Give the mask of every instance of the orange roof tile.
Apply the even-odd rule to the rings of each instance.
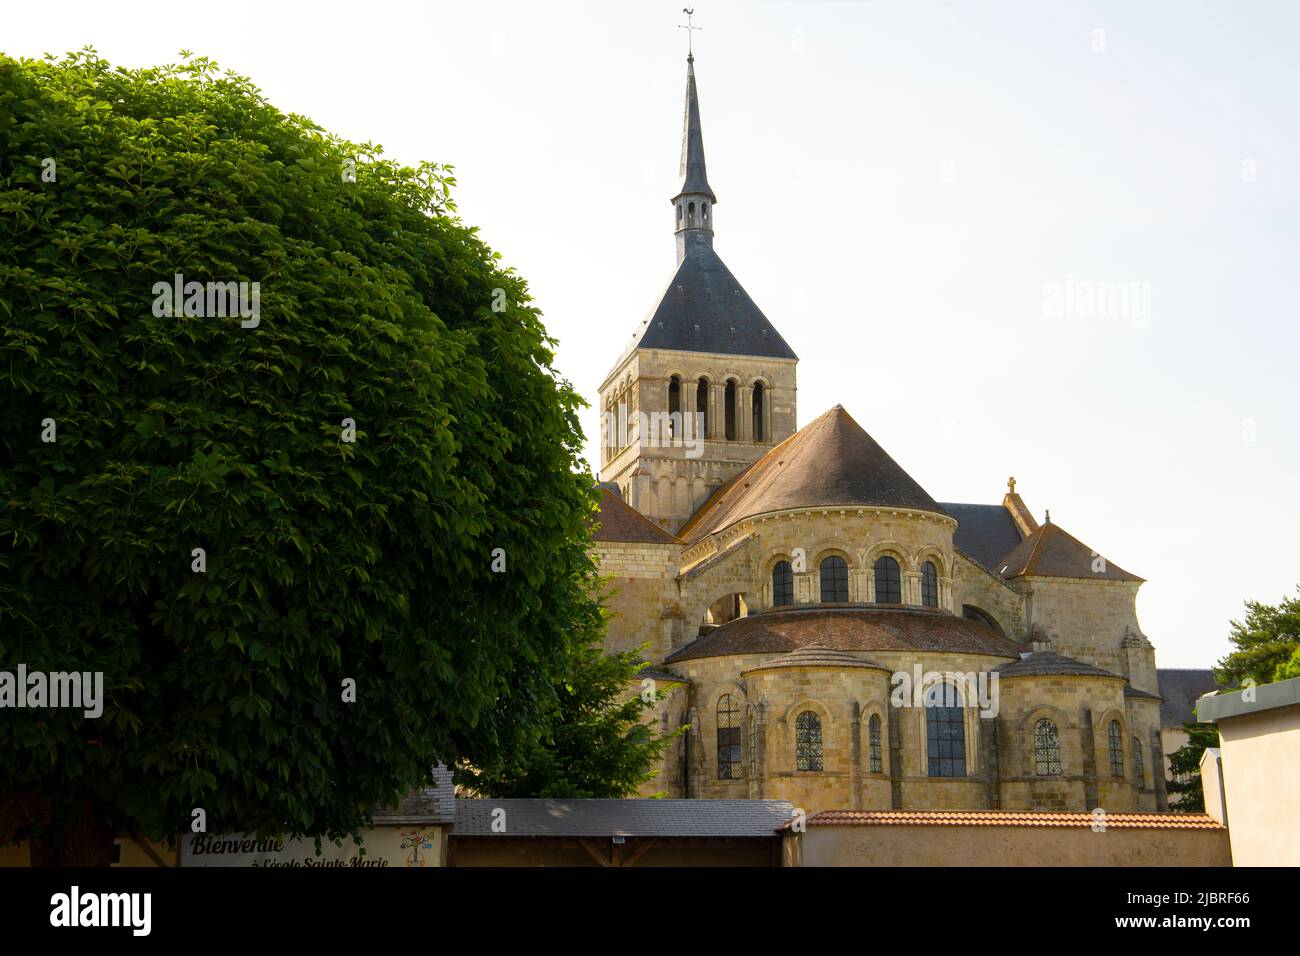
[[[832,810],[814,813],[806,819],[807,826],[947,826],[1091,828],[1097,820],[1091,812],[975,811],[914,810],[908,811],[870,811]],[[1106,829],[1223,829],[1221,824],[1205,814],[1159,813],[1125,813],[1107,812],[1103,818]],[[790,828],[794,820],[785,825]]]

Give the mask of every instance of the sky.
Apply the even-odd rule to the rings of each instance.
[[[694,44],[710,182],[717,195],[715,249],[799,356],[798,419],[802,426],[839,402],[936,500],[999,503],[1012,474],[1026,503],[1126,570],[1144,576],[1137,613],[1162,667],[1209,667],[1228,651],[1229,625],[1249,598],[1275,604],[1300,583],[1300,401],[1297,397],[1300,186],[1299,5],[1291,3],[872,0],[865,2],[700,2],[694,8]],[[125,67],[174,62],[184,47],[253,78],[272,102],[356,141],[381,143],[391,158],[453,163],[460,215],[526,279],[558,347],[555,366],[591,403],[584,431],[598,436],[597,389],[676,266],[670,201],[678,182],[686,47],[685,14],[672,2],[225,3],[196,5],[65,1],[58,5],[8,4],[0,31],[0,52],[27,57],[90,46]]]

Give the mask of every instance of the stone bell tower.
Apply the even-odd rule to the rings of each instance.
[[[617,484],[626,502],[667,530],[676,532],[718,487],[796,431],[796,355],[733,276],[713,248],[715,195],[707,179],[699,100],[692,53],[687,59],[687,84],[679,186],[672,200],[677,268],[667,287],[602,385],[599,398],[602,417],[601,479]]]

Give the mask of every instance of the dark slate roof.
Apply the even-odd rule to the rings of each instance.
[[[1002,566],[1002,559],[1021,542],[1021,534],[1010,512],[1002,505],[991,505],[960,503],[939,503],[943,510],[960,522],[953,538],[955,546],[992,572],[997,573]]]
[[[689,684],[694,683],[687,678],[678,675],[665,668],[659,667],[652,664],[637,671],[636,680],[647,678],[664,683],[674,683]]]
[[[615,799],[486,799],[457,799],[455,824],[450,837],[630,837],[773,837],[793,815],[792,803],[782,800]],[[505,833],[493,831],[493,810],[504,809]]]
[[[709,244],[695,244],[681,262],[655,308],[634,335],[629,351],[636,348],[659,349],[793,359],[797,356],[735,278]]]
[[[1161,727],[1178,728],[1195,720],[1194,707],[1198,698],[1207,693],[1220,689],[1216,683],[1212,671],[1208,669],[1157,669],[1157,678],[1162,699],[1160,710]]]
[[[861,607],[824,608],[813,606],[753,614],[730,621],[699,637],[667,657],[666,664],[701,658],[756,654],[786,654],[817,641],[830,650],[849,652],[896,651],[965,653],[1017,659],[1024,646],[994,633],[983,624],[961,617],[933,611]]]
[[[698,93],[693,66],[693,57],[688,57],[687,88],[684,118],[682,151],[680,167],[681,181],[678,195],[690,193],[706,195],[711,202],[716,202],[716,198],[708,183],[707,178]]]
[[[828,647],[824,642],[816,641],[782,656],[749,669],[746,674],[762,670],[794,668],[864,668],[888,671],[888,669],[879,664]]]
[[[594,520],[596,526],[592,536],[594,541],[604,542],[670,544],[682,544],[680,540],[645,517],[608,489],[602,486],[600,505]]]
[[[995,669],[1001,677],[1060,676],[1101,677],[1123,680],[1119,675],[1052,651],[1035,651],[1012,663],[1001,666]]]
[[[1124,697],[1129,698],[1154,700],[1158,701],[1161,700],[1161,696],[1135,688],[1130,684],[1126,683],[1124,690]]]
[[[433,770],[434,787],[410,792],[396,807],[372,812],[374,824],[397,826],[419,824],[453,824],[455,817],[455,797],[451,771],[444,765],[440,765]]]
[[[748,517],[787,509],[827,506],[860,506],[909,508],[943,514],[942,509],[920,485],[905,472],[839,404],[772,449],[708,499],[680,531],[680,537],[691,544]]]
[[[1140,582],[1145,580],[1130,573],[1107,559],[1104,571],[1098,572],[1092,570],[1096,552],[1055,524],[1047,523],[1042,525],[1008,553],[996,570],[1002,577],[1008,579],[1020,576],[1056,577],[1119,581]]]

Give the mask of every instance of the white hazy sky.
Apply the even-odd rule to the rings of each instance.
[[[1128,2],[697,2],[697,68],[711,184],[718,195],[716,249],[799,355],[799,424],[840,403],[938,500],[998,503],[1012,473],[1027,503],[1124,568],[1145,577],[1138,614],[1163,667],[1207,667],[1227,651],[1226,630],[1247,597],[1276,603],[1300,582],[1300,447],[1297,391],[1300,191],[1299,4],[1171,1]],[[251,76],[275,103],[355,140],[380,142],[394,158],[455,163],[460,212],[527,279],[559,346],[558,367],[594,405],[598,386],[675,266],[669,198],[676,187],[686,50],[676,2],[207,3],[7,4],[0,51],[24,57],[94,45],[109,60],[132,67],[171,61],[186,47]],[[1070,282],[1128,284],[1151,295],[1147,315],[1052,314],[1047,290]]]

